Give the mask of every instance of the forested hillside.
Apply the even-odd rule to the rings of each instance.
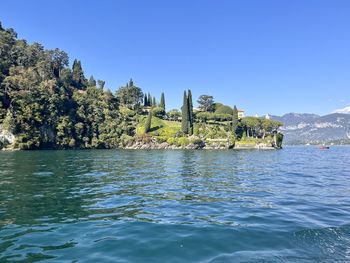
[[[19,148],[24,149],[77,147],[82,148],[105,148],[118,146],[123,135],[132,132],[128,126],[130,120],[122,118],[118,108],[118,100],[109,90],[104,88],[104,80],[95,81],[92,76],[88,81],[84,75],[80,60],[75,60],[72,69],[68,67],[69,58],[65,52],[58,49],[48,50],[38,43],[29,44],[24,40],[17,39],[17,33],[12,29],[3,29],[0,23],[0,125],[5,129],[10,131],[16,135],[16,143]]]

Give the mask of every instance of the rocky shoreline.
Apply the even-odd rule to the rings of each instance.
[[[160,143],[146,143],[138,142],[124,147],[122,148],[127,149],[136,149],[134,150],[141,149],[149,150],[164,149],[172,149],[176,150],[183,149],[195,150],[206,149],[229,149],[234,147],[232,147],[222,146],[218,144],[219,145],[207,145],[203,144],[203,145],[191,143],[185,146],[183,146],[171,145],[166,142]]]
[[[270,145],[263,144],[249,145],[234,145],[226,143],[225,146],[219,143],[215,143],[207,144],[203,142],[201,143],[191,143],[187,145],[180,146],[176,145],[171,145],[166,142],[158,143],[154,140],[148,142],[139,141],[131,143],[121,148],[125,149],[144,150],[170,149],[179,150],[183,149],[194,150],[226,150],[230,149],[245,150],[257,149],[264,150],[270,150],[281,149]]]
[[[273,150],[282,149],[277,147],[267,146],[251,146],[253,145],[245,146],[229,146],[231,147],[216,145],[207,145],[202,147],[194,144],[191,144],[184,146],[169,145],[168,143],[161,143],[159,144],[134,144],[123,147],[116,148],[116,149],[137,150]],[[22,149],[15,148],[11,145],[7,145],[5,148],[0,142],[0,151],[17,151]],[[47,150],[66,150],[64,149],[51,149],[44,149]],[[70,149],[76,149],[75,147]]]
[[[131,142],[124,146],[121,146],[120,149],[149,150],[168,150],[181,150],[185,149],[192,150],[226,150],[230,149],[245,150],[254,149],[269,150],[280,149],[269,144],[256,143],[255,145],[251,144],[238,144],[234,145],[227,142],[212,142],[206,143],[200,140],[194,143],[190,143],[186,145],[182,145],[170,144],[167,142],[158,142],[152,137],[149,141],[137,140]],[[0,150],[7,151],[19,150],[14,147],[16,138],[12,133],[6,132],[0,128]]]

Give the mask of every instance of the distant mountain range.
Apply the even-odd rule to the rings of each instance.
[[[284,140],[284,144],[321,144],[325,143],[330,144],[330,143],[339,144],[350,144],[350,114],[340,113],[333,113],[325,116],[321,116],[314,114],[289,113],[282,116],[277,116],[269,115],[272,119],[280,121],[284,123],[284,125],[281,130],[285,136]]]
[[[346,107],[336,110],[333,112],[331,113],[339,113],[350,114],[350,106],[346,106]]]

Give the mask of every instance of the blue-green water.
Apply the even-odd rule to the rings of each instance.
[[[148,151],[118,150],[7,152],[0,152],[0,262],[22,261],[27,262],[42,260],[50,262],[317,262],[350,262],[350,147],[336,147],[322,151],[315,147],[288,147],[279,151]]]

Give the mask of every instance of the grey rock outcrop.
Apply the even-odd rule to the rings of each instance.
[[[1,126],[0,127],[0,149],[6,148],[7,147],[11,145],[15,142],[15,136],[10,132],[3,130]]]

